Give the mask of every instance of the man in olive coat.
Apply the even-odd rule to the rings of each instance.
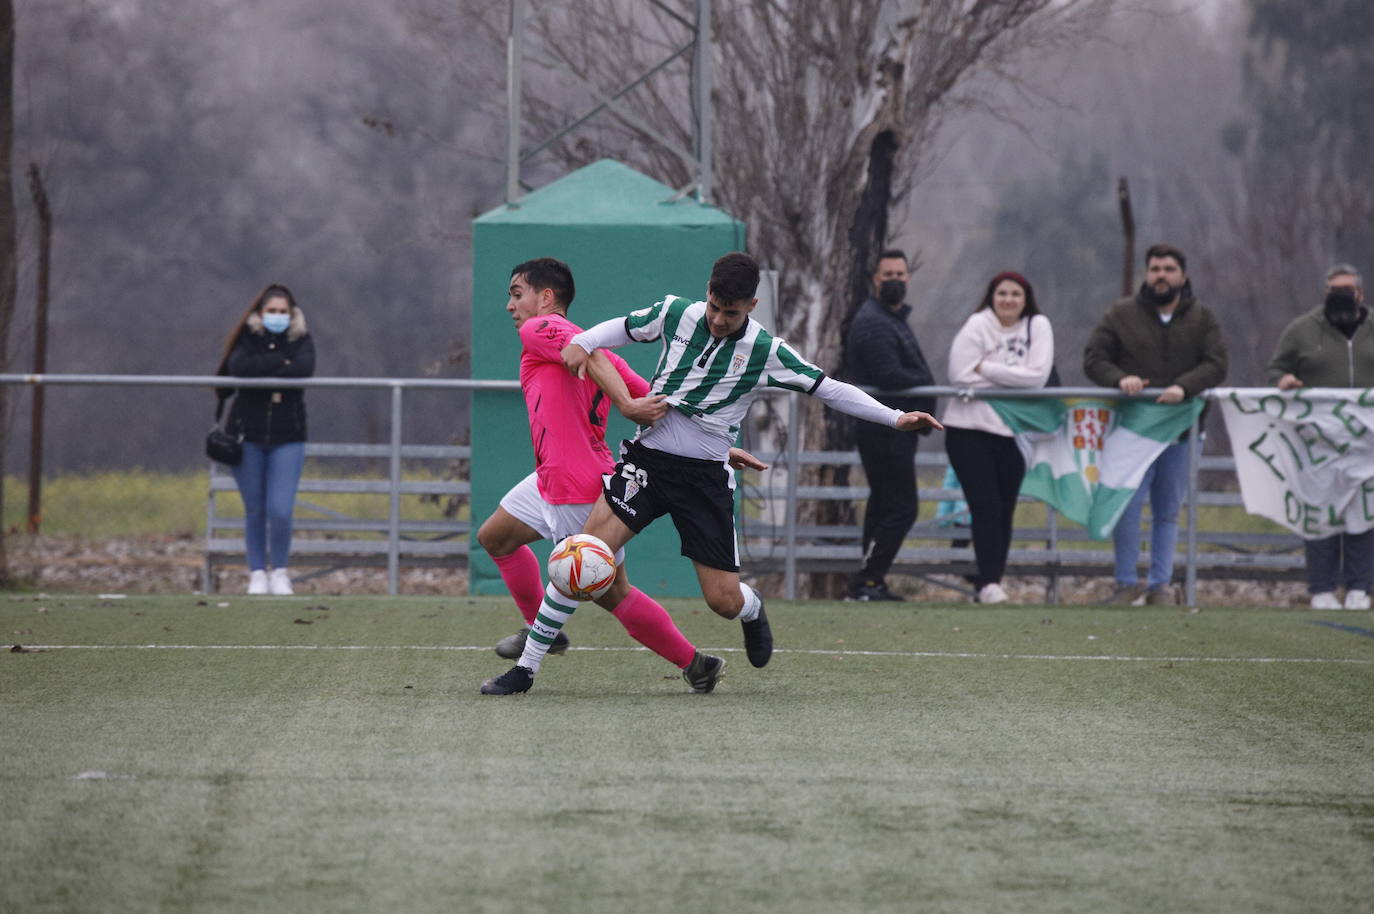
[[[1327,270],[1324,303],[1293,320],[1281,336],[1267,371],[1268,380],[1283,390],[1305,387],[1374,388],[1374,329],[1365,306],[1360,272],[1351,264],[1340,263]],[[1322,539],[1305,541],[1306,559],[1311,608],[1326,610],[1365,610],[1371,608],[1369,589],[1374,573],[1374,529],[1357,534],[1340,533]],[[1336,589],[1342,570],[1346,592],[1343,604],[1337,597]]]
[[[1145,252],[1146,278],[1135,295],[1114,302],[1091,336],[1084,353],[1084,372],[1092,382],[1134,396],[1147,387],[1164,387],[1157,403],[1179,403],[1223,382],[1227,372],[1227,357],[1220,326],[1211,312],[1197,302],[1186,274],[1186,256],[1173,245],[1155,244]],[[1109,602],[1116,604],[1173,604],[1176,600],[1172,579],[1178,513],[1187,491],[1187,437],[1168,445],[1147,471],[1141,484],[1113,532],[1116,586]],[[1152,517],[1149,572],[1145,586],[1139,583],[1140,518],[1146,496],[1150,499]]]

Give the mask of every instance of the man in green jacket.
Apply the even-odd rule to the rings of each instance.
[[[1228,361],[1219,324],[1211,312],[1196,301],[1186,273],[1186,256],[1173,245],[1155,244],[1145,254],[1146,277],[1136,295],[1114,302],[1091,336],[1084,353],[1084,372],[1092,382],[1135,396],[1148,386],[1165,388],[1156,402],[1177,404],[1223,382]],[[1187,490],[1187,440],[1179,440],[1166,448],[1146,472],[1141,484],[1113,531],[1116,585],[1110,604],[1171,604],[1177,601],[1171,582],[1178,529],[1178,513]],[[1152,516],[1149,572],[1145,586],[1139,583],[1140,519],[1146,497],[1150,499]]]
[[[1364,302],[1361,273],[1350,264],[1340,263],[1327,270],[1324,303],[1293,320],[1283,332],[1267,371],[1268,380],[1284,391],[1300,387],[1374,388],[1374,329]],[[1374,529],[1357,534],[1341,533],[1322,539],[1305,541],[1309,590],[1312,609],[1368,610],[1371,606],[1369,590],[1374,573]],[[1345,603],[1337,598],[1336,589],[1342,570],[1342,553],[1344,558]]]

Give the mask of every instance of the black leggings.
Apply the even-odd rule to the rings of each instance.
[[[945,433],[946,449],[952,467],[958,477],[970,510],[972,539],[978,568],[977,587],[1000,582],[1005,569],[1012,536],[1014,514],[1021,483],[1026,471],[1024,459],[1013,438],[975,430],[947,427]]]

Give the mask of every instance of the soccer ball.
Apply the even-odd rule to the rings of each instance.
[[[598,537],[580,533],[569,536],[555,546],[548,563],[549,580],[560,593],[572,599],[582,601],[593,600],[602,595],[611,587],[617,571],[614,554],[607,544]]]

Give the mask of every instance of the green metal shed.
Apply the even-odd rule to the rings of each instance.
[[[570,264],[578,288],[568,318],[585,327],[653,303],[669,293],[703,299],[712,262],[722,254],[744,248],[744,225],[718,208],[688,199],[672,201],[673,189],[619,163],[603,159],[527,195],[517,206],[502,205],[473,220],[473,298],[471,340],[473,378],[518,379],[519,341],[505,308],[511,267],[528,259],[550,255]],[[495,565],[475,541],[475,527],[497,507],[501,496],[534,468],[525,405],[519,392],[477,392],[471,413],[473,541],[470,556],[470,593],[502,594],[506,592]],[[675,528],[666,518],[629,543],[626,559],[633,584],[656,596],[694,596],[699,594],[691,562],[681,556]],[[659,344],[637,344],[616,351],[648,379],[659,354]],[[613,411],[607,438],[613,453],[634,428]],[[550,544],[535,544],[542,561]]]

